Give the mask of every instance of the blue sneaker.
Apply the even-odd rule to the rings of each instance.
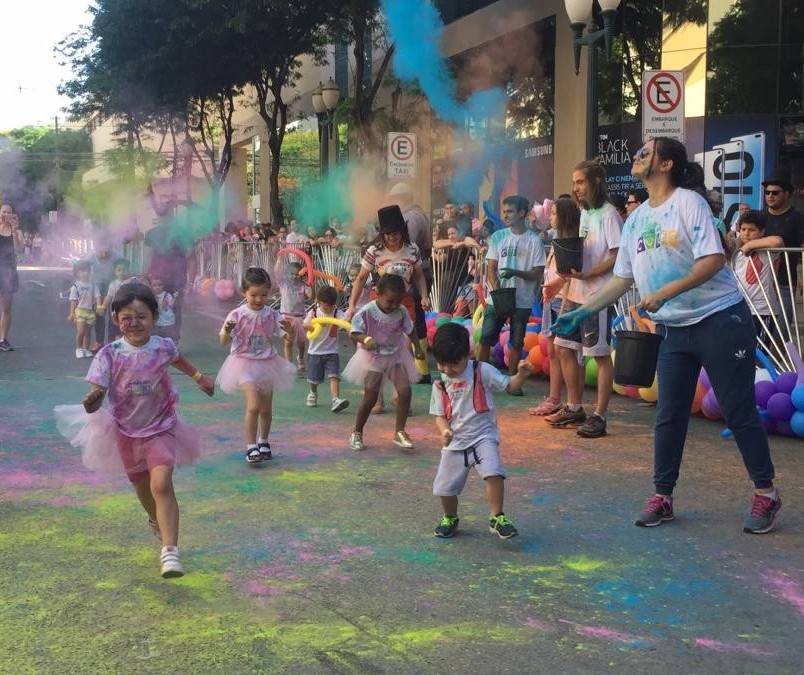
[[[434,530],[434,536],[441,538],[448,538],[453,536],[457,528],[460,519],[456,516],[450,516],[444,515],[439,523]]]

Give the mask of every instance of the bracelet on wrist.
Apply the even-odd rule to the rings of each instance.
[[[367,345],[375,341],[373,339],[371,336],[365,336],[363,340],[362,341],[364,345]]]
[[[200,371],[196,371],[190,378],[196,382],[198,382],[202,379],[203,375],[204,374]]]

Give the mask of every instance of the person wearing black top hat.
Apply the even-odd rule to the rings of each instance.
[[[355,314],[358,301],[370,274],[375,274],[378,278],[388,273],[398,275],[405,281],[407,292],[402,302],[415,324],[416,318],[416,305],[420,303],[421,308],[426,310],[430,308],[420,249],[416,244],[411,242],[406,223],[399,205],[384,206],[378,210],[379,233],[375,243],[368,247],[361,261],[361,269],[354,282],[346,315],[348,320]],[[422,375],[429,374],[426,360],[417,359],[417,368]],[[375,412],[380,412],[384,403],[379,398]],[[414,289],[418,292],[418,296],[414,297]],[[377,296],[373,293],[372,300]]]
[[[762,182],[766,207],[764,211],[766,224],[764,237],[754,240],[743,247],[743,253],[748,256],[751,251],[774,246],[770,238],[781,237],[786,248],[804,248],[804,215],[793,208],[790,199],[794,187],[788,178],[780,172],[776,172]],[[776,272],[780,286],[781,298],[788,321],[792,319],[793,293],[796,286],[797,274],[795,261],[791,260],[789,276],[786,264],[781,264]]]

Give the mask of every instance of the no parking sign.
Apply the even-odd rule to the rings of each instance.
[[[642,79],[642,116],[643,140],[659,136],[673,138],[684,142],[684,71],[644,71]]]

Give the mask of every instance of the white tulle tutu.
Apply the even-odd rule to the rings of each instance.
[[[91,414],[86,413],[82,405],[58,405],[54,409],[58,431],[75,447],[81,447],[83,464],[91,470],[103,473],[115,474],[126,473],[121,454],[122,448],[127,446],[137,465],[129,469],[132,473],[145,470],[145,455],[148,439],[133,439],[120,433],[112,416],[107,409],[102,408]],[[177,416],[177,422],[169,433],[172,437],[169,443],[161,443],[170,447],[174,467],[193,463],[204,453],[199,435],[196,430]]]
[[[297,370],[295,366],[285,359],[276,355],[266,359],[250,359],[234,355],[229,355],[222,365],[216,377],[216,385],[227,394],[231,394],[245,385],[252,386],[261,391],[269,391],[273,390],[286,391],[292,389],[297,377]]]
[[[411,383],[417,382],[421,376],[416,367],[413,357],[407,348],[402,347],[395,354],[385,355],[376,352],[358,348],[343,370],[342,376],[345,380],[363,386],[367,372],[379,372],[392,379],[394,370],[397,365],[401,365]]]

